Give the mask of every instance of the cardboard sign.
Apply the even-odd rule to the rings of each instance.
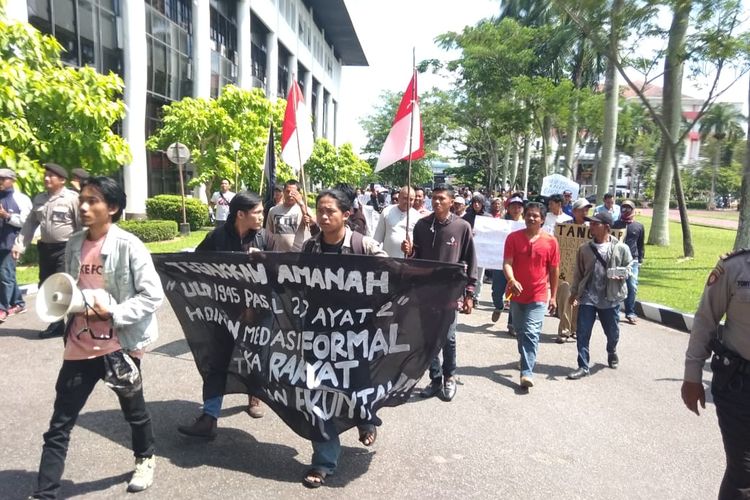
[[[590,232],[590,226],[586,225],[572,224],[557,224],[555,228],[555,235],[558,241],[560,250],[560,280],[572,283],[576,262],[576,258],[579,247],[583,244],[587,243],[593,239]],[[623,241],[626,229],[612,229],[611,234],[620,241]]]

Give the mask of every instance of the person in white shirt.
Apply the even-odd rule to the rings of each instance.
[[[563,197],[559,194],[555,194],[550,197],[548,203],[548,211],[542,229],[553,236],[554,234],[556,224],[568,222],[572,220],[571,216],[564,213],[562,209],[563,205]]]
[[[415,196],[415,191],[408,187],[403,187],[400,191],[398,197],[398,203],[385,208],[382,213],[372,238],[382,244],[383,250],[391,257],[404,257],[401,247],[402,242],[407,239],[411,240],[414,226],[421,217],[418,211],[413,208]],[[408,238],[406,223],[407,211],[409,216]]]
[[[215,224],[217,228],[225,223],[229,214],[229,205],[235,194],[229,190],[230,186],[230,182],[226,179],[222,179],[220,186],[220,191],[214,192],[210,201],[210,205],[214,212]]]
[[[295,180],[288,180],[284,185],[283,202],[271,208],[268,214],[268,220],[266,224],[266,228],[269,234],[270,243],[269,250],[285,252],[297,252],[301,251],[303,243],[312,236],[311,230],[317,234],[318,229],[312,217],[309,213],[304,199],[299,189],[300,183]]]

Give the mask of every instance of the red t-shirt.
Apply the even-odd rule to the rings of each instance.
[[[504,259],[513,258],[514,279],[520,283],[523,289],[520,295],[511,297],[512,301],[526,304],[534,302],[547,302],[548,267],[553,266],[559,266],[559,247],[556,238],[542,231],[538,239],[531,243],[524,229],[511,233],[506,239],[504,253]]]

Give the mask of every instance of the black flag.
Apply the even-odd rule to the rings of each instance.
[[[361,423],[381,424],[376,414],[379,408],[405,403],[432,360],[446,342],[450,327],[456,318],[457,302],[468,280],[462,265],[364,256],[262,252],[250,253],[211,253],[156,254],[152,255],[168,298],[183,329],[200,373],[204,376],[218,363],[217,344],[234,340],[234,351],[227,370],[226,393],[250,393],[262,399],[289,427],[304,438],[320,441],[329,438],[324,429],[329,421],[339,433]]]
[[[274,190],[276,182],[276,167],[275,146],[273,125],[271,124],[269,130],[269,134],[267,146],[265,154],[264,169],[264,174],[266,185],[264,188],[266,189],[266,194],[264,200],[264,216],[267,216],[268,212],[274,205]]]

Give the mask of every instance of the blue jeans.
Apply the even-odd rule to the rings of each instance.
[[[578,311],[577,326],[576,330],[577,334],[578,366],[587,371],[589,370],[589,346],[594,322],[597,314],[607,339],[606,349],[609,354],[615,353],[619,337],[619,307],[604,309],[599,309],[594,306],[581,304]]]
[[[498,310],[502,310],[505,291],[507,284],[507,280],[502,270],[492,270],[492,300],[494,308]]]
[[[328,421],[325,425],[325,431],[331,438],[327,441],[312,441],[313,452],[311,468],[315,470],[323,472],[328,475],[333,474],[335,471],[341,450],[340,440],[336,429],[332,422]]]
[[[219,395],[208,398],[204,400],[203,409],[203,413],[211,416],[217,419],[219,418],[222,406],[223,400],[223,396]]]
[[[511,301],[512,324],[516,333],[521,363],[521,376],[532,376],[537,354],[539,337],[541,332],[543,321],[548,305],[544,302],[534,302],[526,304]]]
[[[432,381],[440,380],[444,377],[452,377],[455,373],[457,365],[456,348],[456,340],[457,312],[454,319],[450,327],[448,333],[448,340],[442,349],[443,361],[441,366],[439,356],[435,356],[432,361],[429,368],[429,374]]]
[[[635,307],[635,300],[638,287],[639,263],[634,260],[631,265],[631,274],[627,281],[627,296],[624,302],[624,310],[626,318],[634,317],[636,316]]]
[[[11,250],[0,250],[0,309],[6,311],[11,307],[15,305],[26,306],[16,280],[16,263],[11,254]]]
[[[313,452],[311,468],[315,470],[323,472],[328,475],[334,474],[341,451],[340,439],[335,427],[329,420],[325,425],[325,431],[331,438],[327,441],[312,441]],[[362,424],[357,427],[359,432],[369,431],[374,432],[375,426],[371,424]]]

